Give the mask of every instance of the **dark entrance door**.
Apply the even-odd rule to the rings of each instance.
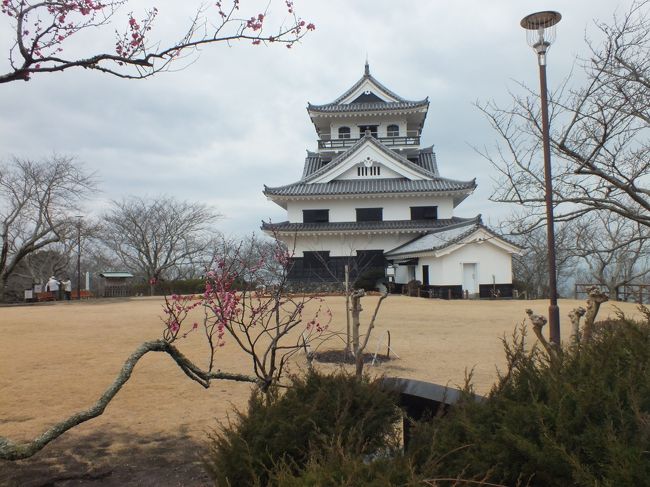
[[[425,286],[429,286],[429,266],[427,265],[423,265],[422,268],[422,272],[423,276],[422,285]]]

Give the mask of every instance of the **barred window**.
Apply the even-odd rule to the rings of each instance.
[[[303,210],[303,223],[320,223],[329,222],[329,209],[316,209],[314,210]]]
[[[411,215],[411,220],[437,220],[437,206],[419,206],[417,207],[410,207]]]
[[[356,208],[356,222],[383,221],[383,208]]]

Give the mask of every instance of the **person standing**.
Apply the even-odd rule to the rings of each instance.
[[[51,276],[46,285],[46,291],[52,292],[55,300],[58,300],[59,288],[59,281],[54,277],[56,276]]]
[[[65,279],[60,283],[63,287],[64,295],[64,299],[68,301],[72,300],[71,299],[72,284],[69,278],[70,277],[65,277]]]

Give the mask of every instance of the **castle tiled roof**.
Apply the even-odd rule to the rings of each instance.
[[[438,176],[439,174],[436,157],[432,145],[430,147],[419,149],[415,155],[417,156],[417,161],[413,161],[410,155],[408,161],[419,166],[434,176]],[[305,180],[319,170],[323,168],[332,161],[329,157],[324,158],[321,154],[315,152],[307,151],[302,176],[302,180]],[[398,154],[394,152],[393,154]]]
[[[278,187],[264,187],[264,194],[268,196],[289,197],[331,196],[384,194],[462,193],[467,195],[476,188],[475,179],[468,181],[461,181],[440,177],[432,147],[419,150],[417,162],[413,162],[396,152],[390,149],[369,134],[361,138],[350,148],[325,164],[320,154],[308,152],[301,180],[290,184]],[[335,180],[324,183],[315,183],[311,182],[344,162],[359,149],[365,143],[370,143],[390,157],[397,160],[401,164],[427,179],[413,180],[406,178],[391,178]]]
[[[319,153],[315,153],[307,150],[307,158],[306,156],[303,172],[302,179],[306,178],[315,172],[323,166],[323,160]]]
[[[414,239],[385,253],[387,257],[395,256],[412,255],[425,252],[433,252],[444,249],[453,245],[461,242],[478,230],[482,229],[494,238],[498,239],[516,248],[520,248],[518,245],[497,234],[482,223],[481,214],[475,218],[444,227],[434,229],[425,235]]]
[[[436,157],[433,151],[433,146],[421,149],[420,149],[418,153],[418,164],[430,172],[437,175],[439,174]]]
[[[264,194],[268,196],[293,196],[297,197],[306,196],[341,195],[355,195],[395,193],[409,194],[418,193],[429,193],[440,192],[453,193],[457,192],[468,193],[476,188],[476,180],[466,181],[458,181],[445,178],[437,177],[429,180],[411,180],[403,178],[335,180],[327,183],[307,183],[299,182],[279,187],[265,187]]]
[[[307,232],[312,232],[316,233],[325,232],[375,231],[379,232],[384,231],[411,231],[417,233],[427,232],[435,229],[444,228],[453,225],[475,222],[477,218],[471,219],[455,217],[449,219],[427,220],[395,220],[363,222],[333,222],[311,223],[292,223],[287,221],[276,223],[263,222],[262,226],[262,230],[272,232],[286,233]]]
[[[319,105],[308,104],[308,112],[330,113],[378,111],[384,111],[389,110],[393,113],[401,109],[408,110],[418,108],[426,108],[429,104],[428,99],[416,101],[384,102],[370,102],[360,103],[338,104],[334,103]]]
[[[340,154],[327,164],[322,166],[305,178],[300,182],[309,182],[315,179],[329,171],[333,168],[343,163],[355,153],[366,143],[374,145],[377,149],[385,154],[390,158],[398,160],[401,164],[425,177],[436,177],[436,174],[415,163],[410,161],[406,158],[395,151],[387,147],[370,134],[366,134],[355,142],[351,147],[344,152]]]
[[[381,83],[371,75],[368,63],[366,63],[364,74],[353,86],[333,101],[326,104],[318,105],[308,104],[308,111],[325,113],[330,112],[347,112],[370,111],[379,111],[388,109],[392,111],[402,109],[425,108],[429,105],[428,98],[421,100],[408,100],[398,95]],[[380,99],[374,100],[367,100],[361,97],[361,100],[348,103],[342,102],[351,95],[367,81],[375,85],[376,88],[395,101],[384,101]]]

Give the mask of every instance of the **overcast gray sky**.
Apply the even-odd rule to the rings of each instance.
[[[551,90],[569,75],[576,56],[586,53],[584,33],[594,32],[593,19],[609,21],[615,10],[623,14],[632,0],[524,0],[408,0],[295,0],[299,15],[316,24],[317,29],[291,50],[278,45],[256,46],[245,43],[209,47],[187,68],[140,81],[123,80],[83,70],[37,76],[31,81],[0,85],[0,157],[45,158],[54,153],[70,155],[98,175],[102,192],[91,202],[88,212],[99,213],[109,200],[131,195],[172,195],[178,198],[209,203],[224,215],[219,227],[227,234],[242,235],[258,230],[261,219],[284,220],[285,212],[262,195],[263,184],[274,186],[292,182],[300,178],[306,149],[316,150],[316,135],[305,108],[308,102],[325,104],[338,96],[361,77],[367,54],[373,76],[406,99],[430,98],[430,107],[423,135],[424,145],[434,144],[442,176],[459,179],[477,178],[478,190],[457,209],[457,216],[481,214],[492,223],[511,210],[508,206],[489,203],[495,172],[472,148],[493,145],[496,137],[473,102],[493,99],[506,105],[509,90],[518,91],[517,80],[538,87],[536,57],[526,43],[519,19],[538,10],[557,10],[564,16],[557,28],[557,39],[549,54],[548,71]],[[157,5],[160,14],[152,37],[172,36],[183,31],[193,1],[153,0],[129,3],[137,18],[146,7]],[[6,18],[0,19],[1,69],[5,72],[11,39]],[[260,12],[267,2],[241,0],[243,14]],[[268,15],[285,16],[282,0],[277,2]],[[88,39],[83,45],[100,46],[103,39]],[[110,27],[104,45],[110,50],[113,44]]]

